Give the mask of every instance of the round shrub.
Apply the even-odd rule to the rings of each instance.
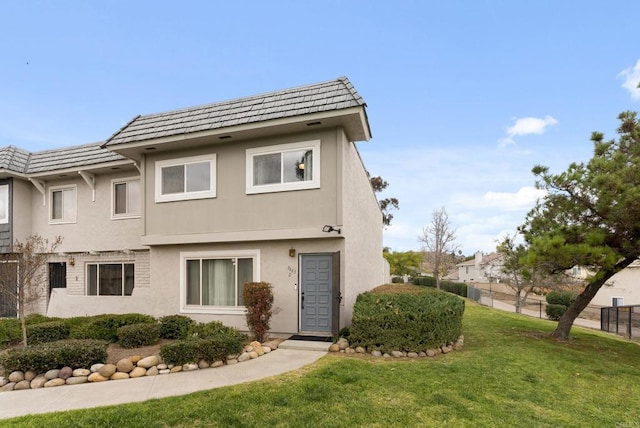
[[[0,348],[20,342],[22,339],[22,333],[20,323],[20,321],[16,319],[10,319],[0,319]]]
[[[564,305],[566,307],[570,306],[574,302],[576,297],[575,293],[568,291],[558,290],[554,290],[550,292],[545,296],[546,301],[550,304],[560,305]]]
[[[438,347],[457,340],[462,331],[462,319],[464,311],[464,300],[449,293],[426,288],[424,292],[408,294],[396,293],[377,293],[367,292],[359,295],[355,303],[349,339],[352,347],[361,346],[369,350],[378,350],[389,352],[394,350],[419,352]]]
[[[160,335],[160,324],[140,323],[142,324],[133,324],[120,327],[117,331],[119,344],[125,348],[133,348],[143,346],[147,346],[155,344],[158,342]]]
[[[560,304],[550,304],[552,303],[546,305],[545,311],[549,320],[558,321],[562,315],[566,312],[567,308],[567,306]]]
[[[181,315],[170,315],[159,318],[160,326],[160,337],[168,339],[183,339],[187,337],[190,328],[195,324],[194,320],[187,316]]]
[[[69,327],[62,321],[50,321],[37,324],[33,324],[27,325],[27,340],[29,345],[33,345],[41,343],[50,342],[66,339],[69,337]]]

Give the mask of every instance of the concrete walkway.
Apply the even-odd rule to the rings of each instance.
[[[327,353],[329,344],[313,342],[298,342],[291,344],[284,341],[278,349],[255,359],[236,364],[214,368],[116,381],[112,381],[26,390],[0,392],[0,419],[25,415],[122,404],[172,396],[184,395],[194,392],[243,383],[270,377],[298,369],[316,361]]]
[[[599,321],[581,318],[577,318],[574,322],[574,325],[585,327],[593,329],[600,330],[601,326]],[[505,302],[498,300],[494,299],[492,303],[494,309],[498,309],[509,312],[515,312],[515,306]],[[540,313],[536,311],[529,310],[525,308],[522,309],[522,314],[537,318],[540,318]],[[542,315],[542,319],[546,319],[546,315],[544,312]]]

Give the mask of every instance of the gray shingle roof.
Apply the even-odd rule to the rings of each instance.
[[[111,147],[117,145],[163,137],[224,128],[234,126],[315,113],[340,110],[366,105],[346,76],[335,80],[227,101],[154,114],[137,116],[107,140],[104,146]]]
[[[8,171],[19,173],[24,173],[30,157],[30,153],[14,146],[7,146],[9,147],[0,148],[0,169],[4,169]]]
[[[102,142],[76,146],[59,149],[42,151],[31,153],[21,149],[11,146],[0,148],[0,169],[4,169],[15,173],[30,174],[41,173],[66,169],[71,168],[80,168],[110,162],[128,160],[128,159],[118,154],[102,148]]]

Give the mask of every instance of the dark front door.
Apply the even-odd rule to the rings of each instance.
[[[57,288],[66,288],[66,262],[57,262],[53,263],[49,263],[49,295],[51,295],[52,289]]]
[[[17,297],[18,286],[17,285],[18,275],[18,267],[17,263],[9,262],[2,262],[0,265],[0,318],[16,318],[18,306]]]
[[[311,255],[301,255],[301,294],[300,298],[301,306],[301,331],[311,332],[332,333],[333,303],[334,273],[333,254],[313,254]]]

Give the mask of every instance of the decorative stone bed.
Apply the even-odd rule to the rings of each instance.
[[[329,352],[340,352],[348,355],[359,354],[369,354],[375,357],[379,357],[388,358],[393,357],[397,358],[406,357],[410,358],[429,357],[434,357],[440,354],[447,354],[454,350],[462,350],[464,343],[464,337],[462,334],[455,342],[451,342],[437,348],[424,350],[419,352],[408,352],[395,350],[388,353],[383,353],[378,350],[373,350],[369,352],[362,347],[351,348],[348,341],[344,338],[340,338],[336,343],[332,344],[329,348]]]
[[[32,371],[14,371],[7,377],[0,376],[0,392],[41,388],[125,379],[147,376],[163,375],[185,371],[189,371],[235,364],[254,359],[271,352],[278,347],[278,341],[269,341],[264,343],[252,342],[246,346],[241,354],[228,356],[226,361],[216,361],[211,364],[203,360],[197,363],[174,366],[163,363],[159,357],[154,355],[145,357],[138,355],[120,359],[116,364],[95,364],[89,368],[78,368],[74,370],[70,367],[64,367],[60,369],[54,369],[42,374],[38,374]]]

